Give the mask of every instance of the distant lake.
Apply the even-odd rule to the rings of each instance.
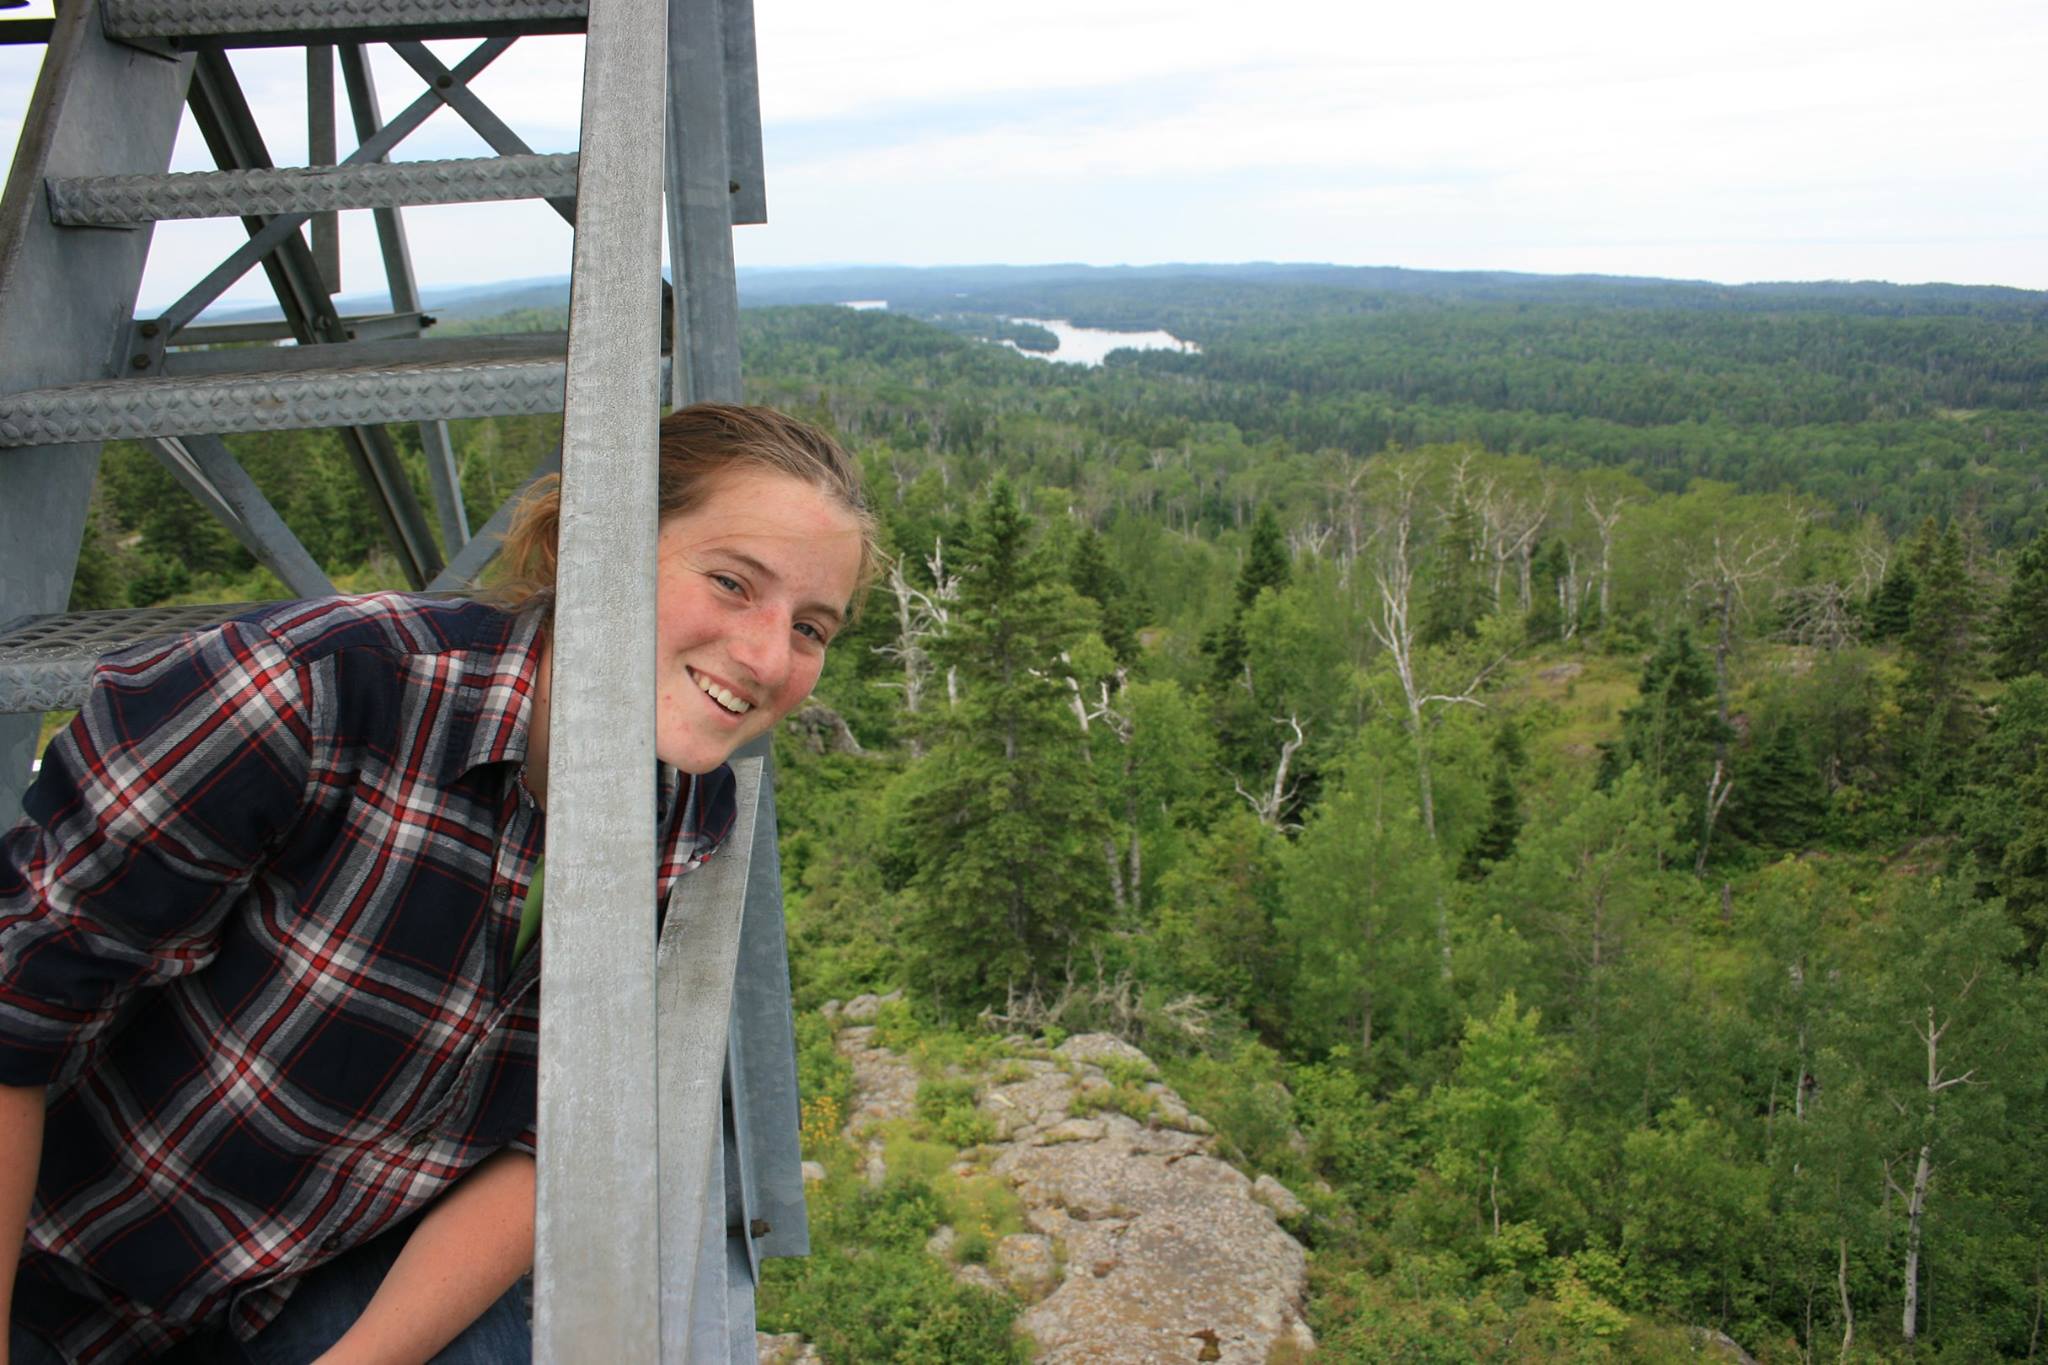
[[[1171,350],[1187,353],[1199,353],[1198,344],[1175,337],[1163,330],[1137,332],[1078,327],[1065,320],[1039,319],[1018,317],[1009,321],[1039,326],[1052,333],[1060,344],[1051,352],[1027,350],[1007,341],[1002,343],[1025,355],[1047,360],[1099,367],[1110,351],[1118,349]]]

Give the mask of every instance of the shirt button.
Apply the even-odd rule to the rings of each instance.
[[[498,905],[502,906],[509,901],[510,893],[509,887],[501,884],[493,888],[492,895],[492,900]]]
[[[322,1240],[319,1245],[322,1253],[331,1253],[339,1249],[344,1241],[340,1234],[332,1234]]]
[[[427,1144],[433,1140],[434,1132],[429,1128],[420,1130],[410,1135],[408,1140],[409,1145],[416,1148]]]

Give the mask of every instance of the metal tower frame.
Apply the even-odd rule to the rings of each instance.
[[[726,851],[685,882],[657,943],[645,912],[653,883],[654,419],[660,403],[741,397],[731,225],[765,221],[752,0],[90,0],[59,0],[55,21],[0,20],[0,41],[46,40],[49,46],[0,206],[0,828],[17,819],[43,711],[77,706],[102,653],[235,615],[239,607],[65,612],[102,441],[136,439],[295,594],[331,593],[329,578],[235,458],[226,438],[253,431],[335,428],[408,582],[427,591],[465,586],[494,554],[511,503],[471,531],[446,427],[451,418],[563,411],[563,535],[555,646],[548,914],[544,927],[535,1344],[538,1360],[751,1361],[759,1259],[808,1251],[771,776],[762,744],[737,760],[741,814]],[[577,229],[567,336],[431,337],[400,212],[413,204],[542,198]],[[521,35],[586,33],[582,139],[577,154],[536,155],[470,86]],[[303,47],[307,62],[309,165],[276,167],[226,54],[241,47]],[[133,312],[154,222],[192,217],[240,217],[248,239],[156,316]],[[389,312],[351,317],[337,312],[339,210],[373,209],[390,298]],[[464,160],[391,161],[401,142],[444,106],[459,115],[498,155]],[[229,286],[260,265],[283,311],[277,323],[209,325],[199,319]],[[391,118],[382,114],[364,45],[387,43],[427,88]],[[182,108],[189,108],[219,170],[167,173]],[[411,488],[388,425],[416,422],[432,493],[432,518]],[[342,156],[336,126],[336,60],[357,146]],[[423,45],[434,37],[477,40],[452,68]],[[674,288],[660,280],[664,209]],[[210,350],[236,340],[297,344]]]

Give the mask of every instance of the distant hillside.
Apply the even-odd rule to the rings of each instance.
[[[1731,285],[1643,277],[1437,271],[1300,263],[1188,264],[1100,267],[1081,265],[940,267],[848,266],[740,270],[741,303],[748,307],[884,300],[894,311],[923,316],[946,313],[1059,316],[1084,325],[1131,328],[1186,326],[1190,320],[1231,321],[1280,309],[1297,316],[1340,316],[1391,309],[1464,305],[1547,304],[1597,308],[1904,317],[1967,316],[2048,324],[2048,293],[1991,286],[1918,285],[1833,281]],[[477,320],[523,310],[567,310],[567,277],[547,277],[490,284],[423,288],[426,308],[445,321]],[[389,306],[385,296],[373,293],[338,300],[343,312],[377,312]],[[255,307],[210,313],[210,322],[277,316],[275,308]]]

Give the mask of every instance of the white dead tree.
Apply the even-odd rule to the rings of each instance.
[[[1429,734],[1442,710],[1459,705],[1484,706],[1476,694],[1505,656],[1480,667],[1460,691],[1432,691],[1421,676],[1414,614],[1414,550],[1411,542],[1422,471],[1412,466],[1395,471],[1393,496],[1380,531],[1375,573],[1378,602],[1367,614],[1368,628],[1389,657],[1401,687],[1405,724],[1415,745],[1420,808],[1426,832],[1435,841],[1433,784],[1429,760]]]
[[[908,580],[901,557],[892,561],[885,583],[897,609],[898,633],[893,643],[873,647],[877,654],[897,660],[903,670],[903,680],[880,685],[903,693],[906,713],[914,716],[921,714],[934,663],[927,645],[945,635],[949,625],[951,604],[958,598],[959,576],[947,572],[943,559],[943,542],[939,539],[926,562],[934,586],[927,591]],[[949,708],[958,702],[957,669],[947,669],[946,689]],[[913,734],[910,744],[913,756],[922,756],[921,740]]]
[[[1925,1048],[1926,1072],[1920,1142],[1916,1150],[1884,1161],[1885,1181],[1888,1192],[1898,1195],[1906,1205],[1908,1226],[1903,1271],[1902,1335],[1909,1353],[1916,1342],[1919,1314],[1920,1258],[1924,1215],[1931,1183],[1935,1173],[1934,1144],[1940,1096],[1949,1089],[1974,1083],[1975,1068],[1954,1076],[1945,1071],[1940,1056],[1941,1040],[1954,1020],[1953,1004],[1949,1021],[1937,1023],[1937,1009],[1931,1002],[1926,1008],[1924,1028],[1916,1022],[1913,1029]],[[1911,1189],[1900,1188],[1892,1171],[1910,1155],[1915,1158]],[[1981,968],[1964,981],[1953,1003],[1958,1006],[1975,986],[1981,974]],[[1894,1098],[1893,1105],[1901,1117],[1910,1117],[1909,1106]]]
[[[1306,741],[1297,715],[1291,714],[1285,718],[1275,717],[1274,723],[1291,727],[1294,737],[1283,741],[1270,788],[1257,794],[1247,791],[1239,781],[1233,780],[1237,793],[1246,800],[1262,823],[1275,830],[1299,829],[1299,824],[1284,821],[1281,816],[1293,803],[1299,785],[1288,784],[1288,773],[1293,757]]]
[[[1604,502],[1596,495],[1590,492],[1585,495],[1585,505],[1599,531],[1600,551],[1598,574],[1598,604],[1601,628],[1606,628],[1610,622],[1610,595],[1612,555],[1616,529],[1623,509],[1631,500],[1625,495],[1615,494]]]
[[[1499,610],[1505,605],[1505,575],[1509,562],[1518,565],[1518,604],[1525,615],[1532,605],[1532,558],[1555,495],[1555,485],[1546,477],[1537,490],[1526,494],[1508,487],[1495,477],[1480,480],[1472,505],[1480,517],[1494,562],[1492,587],[1495,610]]]
[[[1833,581],[1780,589],[1773,597],[1783,619],[1782,636],[1791,643],[1832,653],[1856,643],[1860,633],[1852,589]]]

